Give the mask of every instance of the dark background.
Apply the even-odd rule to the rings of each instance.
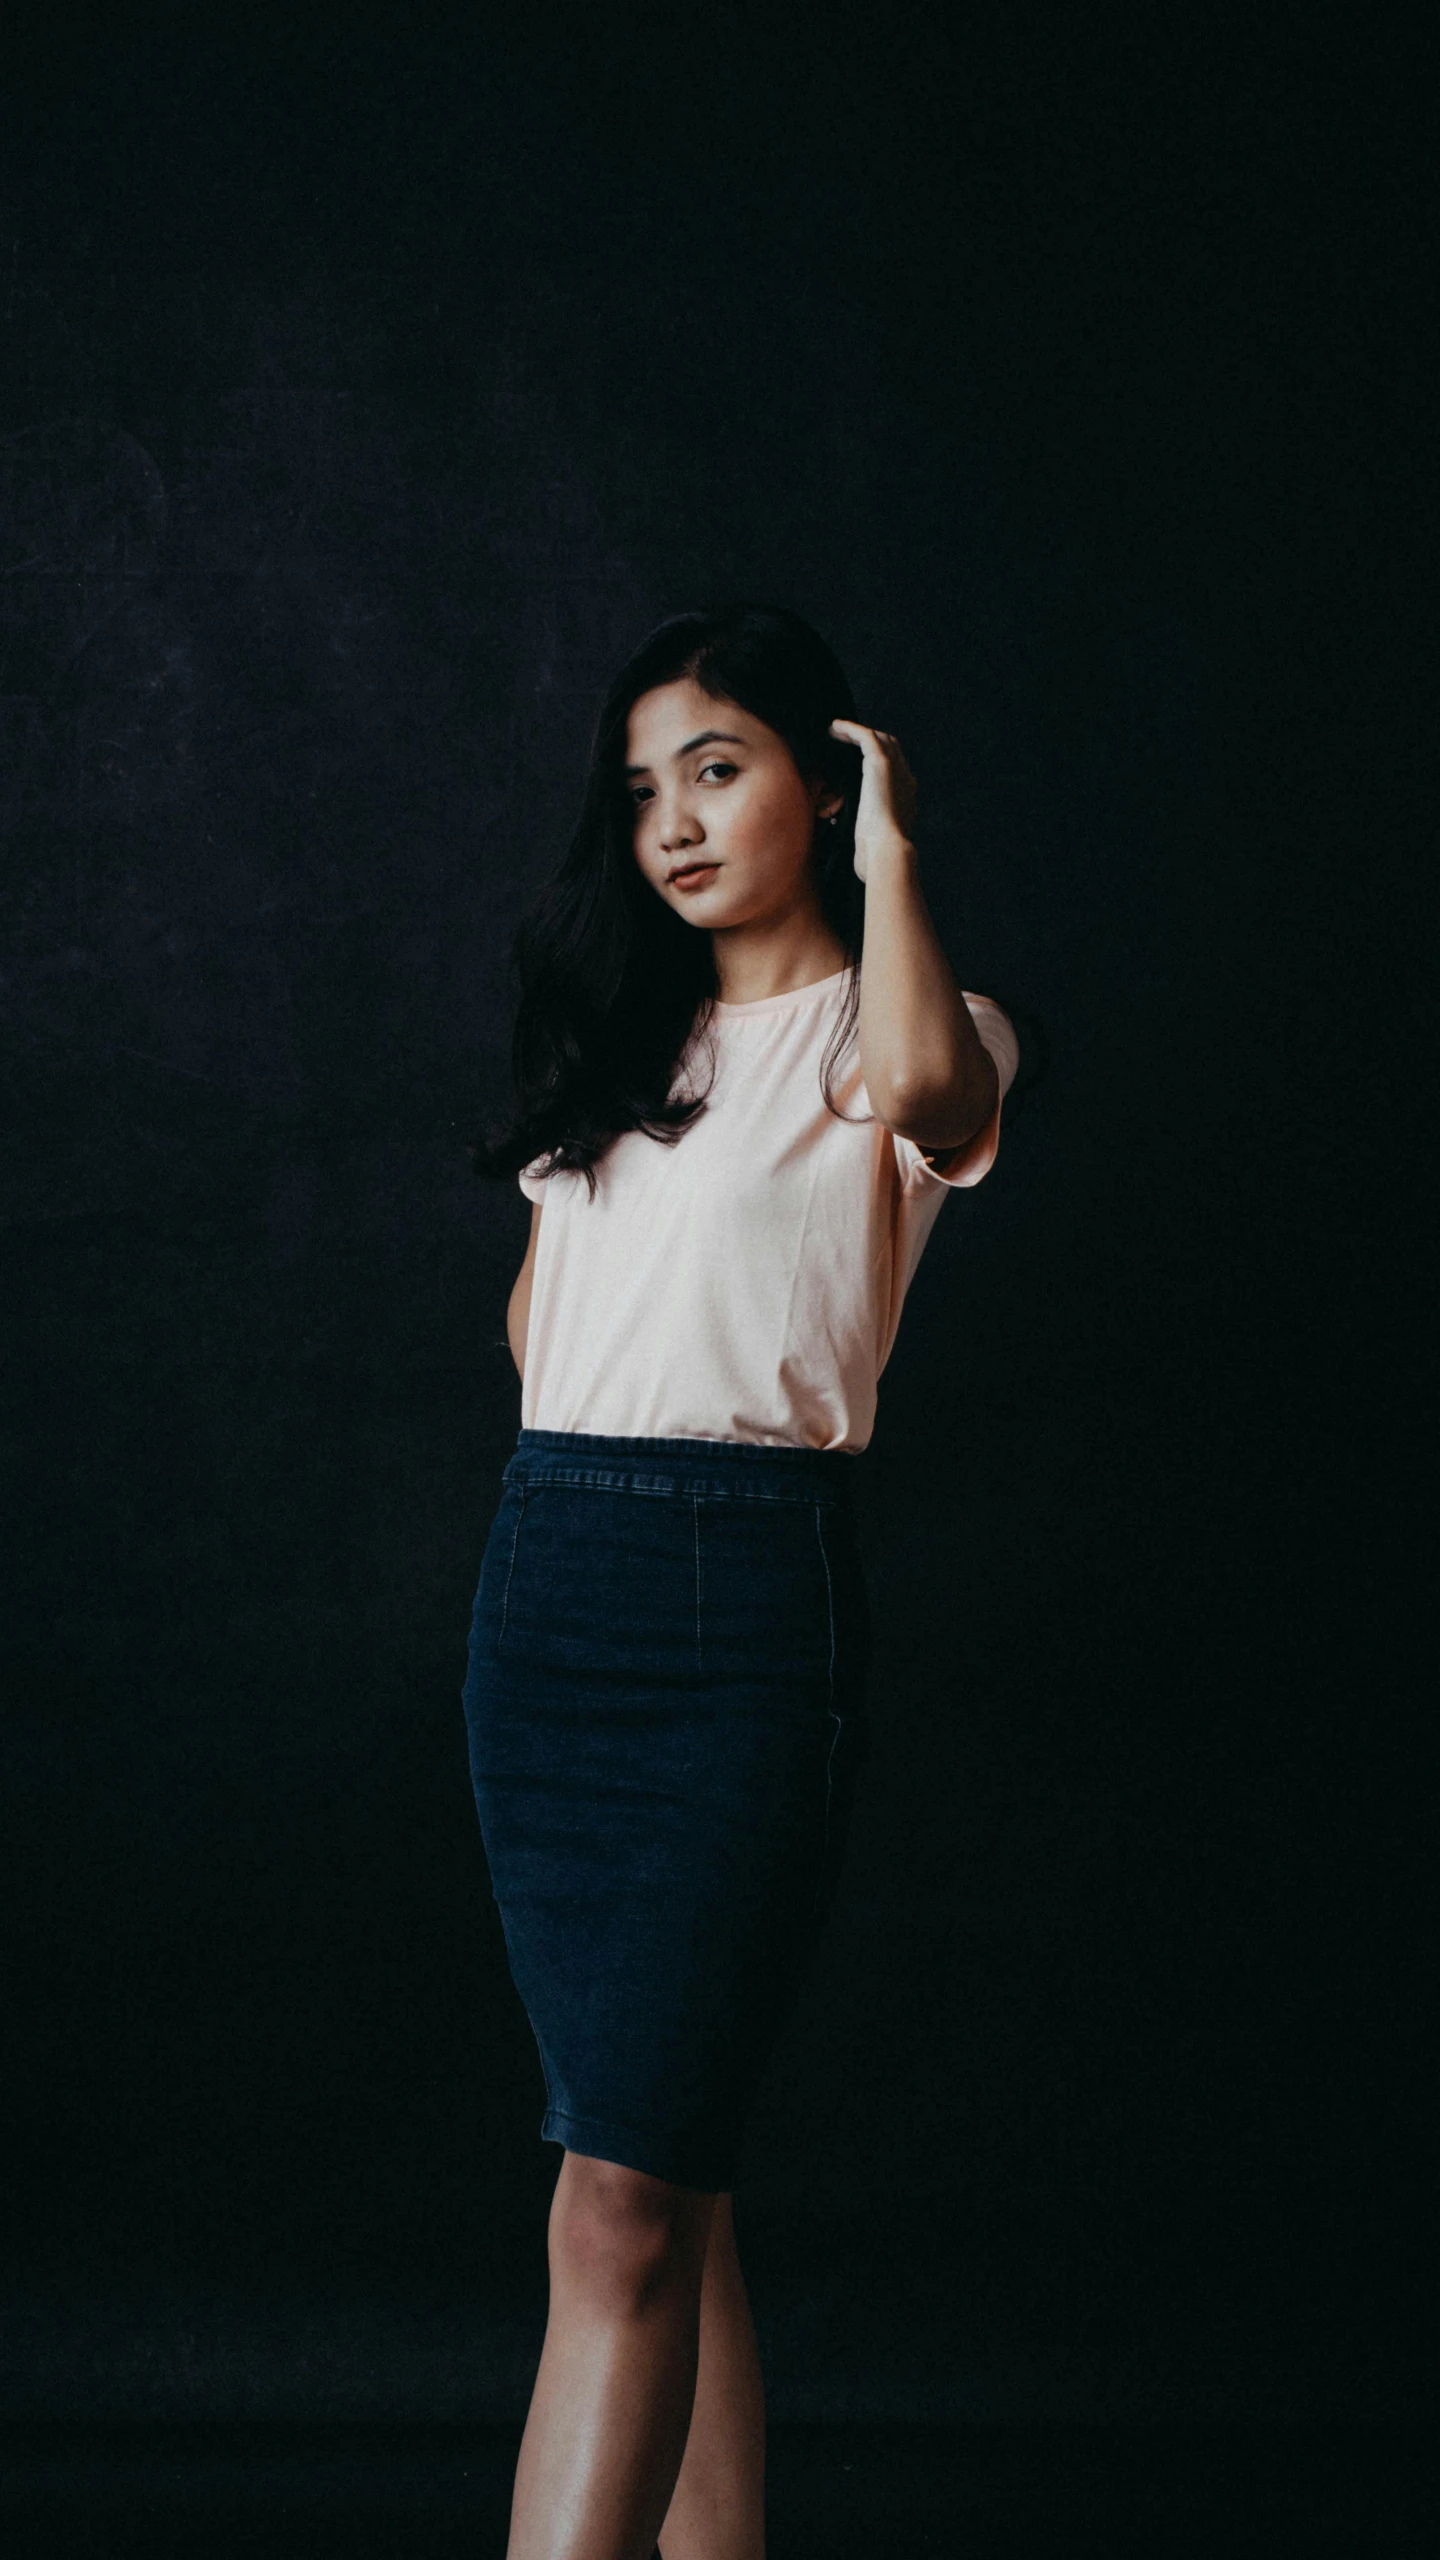
[[[4,1889],[8,1974],[6,2417],[516,2419],[544,2315],[542,2079],[506,1966],[469,1790],[459,1693],[477,1564],[520,1412],[503,1311],[527,1229],[519,1191],[473,1180],[463,1143],[505,1093],[510,927],[569,829],[597,690],[660,615],[736,588],[790,601],[817,622],[918,771],[925,888],[960,977],[1015,1008],[1027,1054],[993,1176],[947,1206],[919,1273],[860,1471],[880,1635],[876,1749],[826,1950],[758,2115],[738,2211],[778,2420],[1395,2421],[1418,2409],[1417,1750],[1429,1717],[1409,1609],[1424,1331],[1407,1238],[1429,1021],[1406,970],[1418,926],[1420,481],[1398,436],[1421,366],[1428,62],[1363,13],[711,7],[514,28],[483,13],[55,15],[10,21],[1,223],[0,722],[3,726]]]

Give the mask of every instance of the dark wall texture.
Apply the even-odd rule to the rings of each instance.
[[[503,1308],[527,1229],[519,1191],[473,1180],[464,1141],[505,1093],[510,929],[569,828],[596,690],[661,614],[734,589],[788,599],[819,624],[917,769],[926,892],[961,979],[1014,1007],[1027,1055],[994,1175],[941,1215],[859,1465],[881,1643],[873,1756],[840,1909],[755,2126],[740,2221],[778,2414],[890,2418],[1400,2415],[1416,2404],[1415,1803],[1422,1697],[1410,1599],[1420,1300],[1406,1246],[1426,1014],[1405,967],[1417,933],[1419,487],[1396,429],[1417,374],[1416,265],[1430,226],[1420,60],[1364,13],[715,6],[566,23],[477,11],[57,13],[9,22],[0,218],[0,819],[3,823],[4,1886],[8,1957],[5,2415],[516,2415],[544,2314],[542,2081],[508,1973],[470,1796],[459,1693],[477,1564],[520,1409]]]

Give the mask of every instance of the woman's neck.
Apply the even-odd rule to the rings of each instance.
[[[778,926],[738,926],[711,932],[720,1002],[743,1005],[796,991],[838,973],[846,964],[845,948],[819,915],[793,918]]]

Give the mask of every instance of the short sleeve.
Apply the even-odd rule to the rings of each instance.
[[[545,1182],[536,1169],[545,1161],[542,1155],[520,1170],[517,1178],[522,1191],[529,1200],[536,1203],[544,1202],[545,1194]]]
[[[996,1065],[999,1090],[995,1109],[988,1121],[939,1172],[928,1163],[915,1141],[895,1133],[894,1145],[904,1187],[928,1190],[976,1186],[990,1170],[997,1156],[1003,1098],[1013,1082],[1019,1063],[1018,1041],[1010,1019],[993,999],[962,990],[979,1038]]]

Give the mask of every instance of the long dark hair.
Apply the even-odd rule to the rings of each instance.
[[[803,777],[845,794],[835,820],[817,825],[813,862],[823,917],[844,947],[848,977],[841,1012],[821,1062],[821,1090],[833,1112],[832,1076],[858,1016],[865,891],[854,869],[854,830],[861,775],[860,751],[828,733],[832,718],[856,716],[850,687],[831,649],[798,614],[762,602],[734,601],[712,610],[684,612],[664,621],[642,642],[611,684],[596,718],[581,810],[567,853],[520,918],[511,961],[512,986],[518,991],[512,1043],[515,1108],[470,1149],[477,1173],[512,1176],[535,1159],[549,1158],[544,1170],[583,1170],[593,1197],[596,1165],[617,1134],[633,1129],[673,1145],[705,1106],[705,1092],[671,1093],[691,1039],[707,1031],[718,986],[710,936],[674,913],[642,875],[633,852],[634,813],[623,772],[629,711],[651,689],[686,678],[760,719],[784,739]]]

